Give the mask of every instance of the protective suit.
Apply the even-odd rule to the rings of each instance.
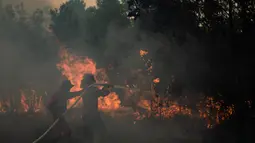
[[[82,91],[78,92],[71,93],[70,90],[70,89],[73,85],[68,80],[64,80],[60,88],[52,95],[46,106],[52,115],[54,120],[54,121],[60,117],[61,117],[55,128],[54,128],[57,137],[54,139],[54,143],[62,138],[70,138],[71,134],[71,130],[66,121],[64,117],[62,117],[61,116],[67,109],[67,100],[79,95]]]
[[[106,128],[102,119],[101,118],[100,113],[98,109],[98,97],[102,96],[107,95],[109,94],[109,90],[105,88],[101,90],[99,88],[95,87],[93,87],[87,88],[90,85],[95,83],[96,82],[93,75],[89,74],[88,74],[84,76],[84,80],[82,82],[82,86],[85,90],[86,89],[86,93],[82,96],[84,108],[83,109],[83,113],[82,117],[84,125],[84,129],[88,142],[95,143],[101,143],[105,138],[106,132]]]

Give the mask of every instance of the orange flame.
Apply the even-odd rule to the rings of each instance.
[[[96,63],[91,59],[87,57],[76,56],[68,52],[66,49],[62,48],[60,52],[60,54],[61,62],[57,64],[57,69],[61,70],[62,74],[68,78],[74,86],[70,91],[72,92],[79,91],[83,88],[79,87],[81,86],[81,82],[83,79],[84,74],[88,74],[87,73],[95,75],[96,82],[99,83],[106,83],[109,81],[105,70],[103,69],[96,69]],[[103,111],[110,110],[115,110],[119,108],[120,106],[120,101],[117,94],[113,92],[108,95],[109,96],[103,97],[98,98],[99,104],[99,110],[105,110]],[[76,101],[78,97],[71,99],[68,102],[68,108]],[[82,104],[82,100],[80,100],[75,107],[80,107]]]
[[[214,124],[219,124],[223,121],[230,118],[233,113],[234,115],[234,105],[228,106],[224,106],[224,101],[216,101],[211,97],[207,97],[206,96],[205,101],[199,101],[201,102],[197,105],[200,118],[204,119],[207,123],[207,128],[212,128]]]
[[[179,105],[176,103],[172,102],[166,103],[166,102],[160,106],[160,104],[154,101],[144,100],[142,100],[138,102],[138,106],[142,108],[147,110],[147,113],[149,116],[154,115],[156,117],[161,117],[165,119],[174,117],[176,115],[186,115],[191,116],[191,109],[187,108],[189,107]],[[139,116],[141,115],[140,113]]]
[[[153,83],[159,83],[160,81],[160,79],[159,78],[155,78],[153,81]]]
[[[105,111],[109,110],[108,111],[116,110],[120,108],[121,107],[120,104],[121,103],[119,98],[117,94],[115,92],[111,92],[110,94],[104,97],[99,97],[98,100],[98,106],[99,110]]]
[[[84,74],[88,74],[87,73],[91,74],[95,74],[96,72],[96,64],[92,59],[76,56],[69,53],[67,49],[62,48],[60,51],[60,56],[61,60],[60,63],[57,64],[57,68],[61,71],[63,75],[67,77],[74,86],[70,91],[73,92],[82,90],[82,88],[80,87]]]
[[[23,108],[24,112],[28,112],[29,108],[29,106],[26,102],[27,98],[26,100],[25,93],[21,90],[20,89],[21,97],[21,104]]]
[[[142,50],[140,50],[140,56],[142,57],[148,54],[148,51]]]
[[[180,104],[169,99],[158,97],[152,97],[152,100],[148,100],[140,99],[137,104],[137,111],[134,113],[136,120],[141,120],[145,118],[153,117],[162,119],[166,119],[171,118],[177,115],[184,115],[201,119],[205,119],[207,128],[212,128],[215,124],[219,124],[225,120],[229,119],[234,112],[234,105],[228,106],[224,105],[224,101],[217,101],[211,97],[207,97],[202,99],[197,106],[197,110],[195,109],[191,110],[187,105]],[[84,74],[89,73],[95,75],[96,81],[99,83],[104,83],[109,82],[109,80],[105,70],[103,69],[96,69],[96,63],[91,59],[87,57],[76,56],[70,53],[67,49],[62,48],[60,51],[60,55],[61,61],[57,65],[57,67],[67,79],[71,81],[74,86],[71,90],[72,92],[81,90],[81,82]],[[98,98],[98,107],[101,111],[109,113],[125,108],[121,104],[120,100],[118,96],[114,91],[107,96]],[[41,107],[41,96],[38,103],[34,103],[32,107],[30,103],[31,98],[25,98],[30,96],[30,93],[26,95],[24,91],[25,90],[21,90],[21,98],[20,102],[22,106],[22,111],[27,112],[31,107],[35,112],[42,111],[38,109]],[[11,98],[6,100],[0,101],[0,112],[7,112],[11,107]],[[144,60],[146,65],[148,62],[143,57],[148,54],[148,51],[140,50],[140,57]],[[76,101],[76,98],[69,99],[68,108]],[[152,82],[156,84],[160,82],[160,78],[155,78]],[[248,100],[250,101],[245,101],[248,107],[252,107],[252,101]],[[81,100],[75,107],[79,107],[83,104]],[[32,91],[32,98],[35,94],[35,91]],[[150,70],[153,66],[148,66]],[[156,94],[152,92],[151,95]]]

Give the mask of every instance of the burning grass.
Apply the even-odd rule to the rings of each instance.
[[[112,92],[108,95],[104,97],[99,97],[98,100],[99,105],[98,106],[99,110],[110,115],[115,117],[119,116],[124,117],[133,114],[135,120],[141,120],[147,118],[152,118],[156,119],[165,120],[172,118],[178,115],[183,115],[192,118],[203,119],[206,123],[206,128],[212,128],[215,124],[219,124],[225,120],[229,119],[234,112],[234,105],[228,106],[224,105],[224,101],[216,101],[211,97],[204,97],[196,104],[195,102],[196,107],[195,109],[181,102],[176,99],[163,97],[156,95],[154,88],[159,82],[160,84],[160,79],[152,76],[152,66],[151,59],[146,58],[148,51],[144,50],[140,50],[140,55],[142,60],[145,64],[146,70],[148,74],[146,78],[151,78],[151,91],[149,91],[150,100],[141,98],[137,101],[132,101],[134,105],[127,107],[123,107],[119,97],[125,95],[119,95],[115,92]],[[81,82],[84,74],[89,73],[94,75],[96,79],[97,83],[110,83],[109,77],[107,75],[106,70],[102,69],[97,69],[96,62],[91,59],[87,57],[77,56],[71,53],[67,49],[63,48],[60,51],[60,62],[56,66],[67,79],[70,80],[74,87],[69,91],[73,92],[81,90]],[[43,105],[44,95],[38,95],[35,90],[20,90],[20,107],[15,108],[11,107],[11,99],[4,100],[0,101],[0,112],[4,113],[11,109],[16,112],[43,112]],[[143,91],[136,92],[138,91],[132,91],[132,89],[128,89],[128,98],[136,97],[139,95],[144,95]],[[76,101],[76,97],[68,101],[68,109]],[[74,107],[78,108],[82,106],[82,100]],[[184,99],[188,101],[188,98]]]

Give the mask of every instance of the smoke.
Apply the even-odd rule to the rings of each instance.
[[[104,39],[100,39],[98,46],[94,46],[80,39],[68,43],[68,48],[73,48],[77,50],[76,52],[85,56],[91,56],[96,62],[105,67],[115,61],[119,62],[115,68],[124,69],[134,68],[135,69],[144,67],[144,63],[140,60],[139,49],[147,49],[149,52],[149,56],[156,62],[154,67],[156,76],[161,76],[162,80],[166,80],[170,77],[172,73],[178,73],[180,77],[185,77],[185,73],[187,73],[186,65],[188,64],[189,58],[187,51],[180,49],[185,49],[198,46],[197,42],[191,38],[191,40],[183,45],[186,48],[182,48],[173,42],[167,37],[160,33],[155,33],[143,30],[138,27],[133,28],[120,25],[113,18],[109,23],[104,22],[104,18],[110,14],[105,14],[107,15],[98,18],[97,24],[104,23],[93,27],[93,30],[101,26],[105,26],[107,30],[105,34]],[[16,89],[26,85],[40,90],[53,91],[57,88],[61,80],[61,73],[57,70],[56,65],[58,58],[57,52],[59,47],[55,42],[56,39],[44,29],[39,27],[35,27],[31,25],[23,25],[14,21],[1,21],[0,34],[0,45],[1,49],[0,54],[0,66],[1,64],[0,76],[1,80],[0,85],[2,89]],[[24,0],[25,10],[30,10],[32,11],[37,8],[41,8],[45,6],[56,6],[60,4],[60,1],[40,1]],[[101,55],[92,49],[104,49]],[[12,1],[8,1],[9,3],[18,1]],[[171,131],[176,133],[176,129]],[[165,134],[170,133],[165,130]],[[182,136],[178,134],[177,137]],[[169,53],[167,56],[166,52]],[[90,35],[85,35],[89,37]],[[111,58],[114,60],[109,60]]]
[[[22,88],[33,88],[50,92],[55,90],[58,86],[62,80],[61,73],[57,70],[56,65],[59,59],[58,55],[59,45],[56,44],[56,38],[47,30],[50,22],[50,18],[48,14],[48,9],[54,7],[58,7],[67,0],[2,0],[2,4],[3,8],[9,4],[13,4],[13,7],[22,3],[23,3],[25,12],[27,13],[26,17],[28,18],[29,22],[25,24],[19,23],[19,21],[6,20],[0,21],[1,23],[0,32],[1,30],[0,39],[0,45],[1,49],[0,54],[0,59],[1,71],[0,70],[1,83],[0,81],[1,92],[6,92],[3,94],[9,94],[8,92]],[[31,20],[32,14],[38,9],[42,9],[44,12],[43,21],[42,25],[38,25],[34,24]],[[89,0],[85,2],[87,6],[94,6],[97,2],[94,0]]]
[[[24,4],[26,11],[30,13],[35,12],[33,11],[39,8],[43,9],[44,8],[51,7],[52,5],[50,1],[51,0],[2,0],[3,5],[11,4],[16,5],[22,3]]]
[[[156,33],[140,29],[140,26],[132,27],[120,25],[115,18],[108,23],[103,26],[107,27],[106,33],[104,39],[98,40],[97,46],[93,46],[81,40],[78,40],[70,42],[68,44],[70,48],[74,48],[77,54],[84,55],[88,56],[94,59],[99,66],[106,67],[110,64],[115,66],[116,71],[122,71],[128,75],[129,69],[146,69],[144,62],[141,58],[139,54],[140,49],[149,51],[147,58],[151,58],[154,64],[153,69],[154,75],[162,78],[161,82],[169,82],[171,75],[175,75],[181,82],[186,82],[192,79],[193,80],[198,79],[201,74],[206,70],[207,65],[200,61],[199,55],[201,55],[200,51],[195,49],[199,49],[200,45],[199,46],[198,41],[188,34],[186,35],[187,39],[184,44],[180,45],[170,38],[165,35],[161,33]],[[197,75],[196,77],[189,77],[190,74]],[[101,20],[103,24],[104,19],[102,17]],[[192,69],[193,73],[187,70]],[[101,51],[96,49],[102,49]],[[194,49],[191,51],[188,49]],[[197,59],[193,59],[194,56]],[[95,29],[98,27],[94,27]]]
[[[31,88],[38,89],[46,91],[50,91],[54,90],[60,81],[60,74],[56,67],[56,63],[58,59],[57,55],[58,47],[55,43],[54,36],[47,32],[44,28],[39,25],[35,26],[32,22],[26,23],[26,24],[15,20],[1,19],[0,36],[0,45],[1,49],[0,54],[0,61],[1,69],[0,74],[1,80],[0,82],[1,92],[8,92],[16,90],[23,88]]]
[[[62,4],[67,1],[69,0],[2,0],[4,5],[9,4],[20,4],[22,2],[24,3],[24,7],[25,6],[27,11],[32,12],[37,9],[40,8],[40,9],[52,7],[55,8],[57,8]],[[96,6],[96,0],[84,0],[84,3],[85,1],[87,7],[94,6]]]
[[[171,42],[166,36],[160,33],[155,33],[147,31],[142,30],[138,28],[124,28],[115,24],[111,23],[108,28],[105,45],[107,47],[104,53],[106,57],[110,56],[112,57],[116,57],[121,64],[120,68],[126,67],[127,68],[145,68],[144,62],[141,59],[139,52],[141,50],[148,50],[148,58],[150,58],[154,61],[155,67],[153,67],[156,72],[155,74],[161,75],[166,74],[171,77],[171,73],[169,73],[169,69],[173,71],[177,69],[177,70],[181,71],[186,70],[182,68],[184,68],[187,57],[183,51],[174,51],[176,45]],[[164,58],[162,57],[164,53],[161,55],[160,50],[164,50],[163,52],[169,53],[173,61],[176,61],[176,63],[171,63],[170,60],[167,69],[166,67],[166,63],[163,63]]]
[[[119,24],[118,19],[113,18],[111,19],[106,16],[111,15],[111,10],[102,9],[106,10],[100,18],[100,16],[96,18],[95,23],[91,22],[92,28],[90,29],[97,30],[97,28],[106,27],[106,33],[103,39],[99,39],[97,45],[92,45],[88,43],[81,38],[76,39],[67,43],[67,47],[73,49],[77,54],[93,58],[99,66],[106,67],[110,64],[116,64],[116,68],[123,69],[131,69],[144,68],[144,62],[140,60],[139,49],[145,49],[149,51],[148,58],[152,58],[154,63],[153,67],[155,76],[159,76],[163,79],[168,80],[172,74],[176,75],[183,81],[190,79],[188,69],[196,69],[192,71],[197,72],[197,77],[201,75],[201,71],[206,71],[205,67],[208,67],[202,62],[198,62],[200,58],[194,59],[193,57],[200,57],[195,55],[201,55],[198,50],[195,50],[199,45],[196,39],[187,34],[186,36],[188,40],[184,44],[180,45],[173,40],[173,37],[170,37],[165,34],[151,32],[141,29],[142,25],[139,26],[139,19],[135,27],[125,26]],[[14,80],[21,82],[19,83],[29,83],[40,88],[47,89],[47,90],[57,86],[60,81],[60,73],[55,66],[58,60],[57,51],[59,47],[55,44],[55,40],[52,35],[44,34],[48,32],[44,29],[34,29],[31,36],[31,29],[26,29],[18,24],[14,25],[9,23],[0,27],[2,33],[9,33],[1,35],[1,45],[3,52],[1,52],[1,63],[5,69],[1,75],[6,79],[1,83],[11,82],[5,86],[11,87],[14,81],[13,77],[18,78]],[[25,10],[31,11],[31,12],[37,8],[41,8],[49,6],[53,7],[57,7],[65,1],[58,0],[54,1],[46,0],[9,0],[11,1],[3,0],[4,4],[11,3],[17,3],[24,2]],[[95,0],[91,1],[86,1],[86,5],[92,6],[96,4]],[[83,36],[87,37],[91,37],[90,33],[85,32]],[[193,64],[189,61],[194,61],[199,64]],[[12,56],[11,60],[8,59]],[[97,49],[103,49],[101,51]],[[192,58],[190,54],[193,54]],[[46,22],[47,27],[48,22]],[[193,49],[193,51],[188,50]],[[83,31],[84,29],[79,30]]]
[[[208,75],[210,71],[210,66],[204,60],[205,57],[203,57],[204,53],[202,46],[197,39],[193,36],[187,33],[184,37],[184,42],[180,44],[173,36],[168,36],[165,34],[152,32],[138,28],[144,25],[137,26],[136,28],[124,27],[120,26],[113,21],[108,26],[105,42],[106,49],[104,53],[105,57],[115,57],[119,63],[119,68],[127,69],[132,68],[136,69],[139,68],[145,68],[144,62],[141,59],[139,55],[139,49],[148,50],[149,54],[148,53],[147,58],[151,58],[153,62],[153,75],[161,78],[162,85],[166,88],[166,83],[169,83],[171,79],[171,75],[175,75],[175,76],[180,84],[190,86],[194,88],[195,84],[203,84]],[[139,25],[139,19],[138,22]]]
[[[59,45],[56,44],[56,38],[52,34],[47,31],[47,27],[49,26],[50,20],[48,13],[49,8],[58,7],[68,0],[1,0],[3,8],[9,4],[13,4],[13,7],[22,3],[24,5],[24,9],[27,14],[26,16],[30,21],[24,25],[18,21],[6,20],[0,21],[1,23],[0,32],[1,30],[0,38],[0,43],[1,48],[0,57],[0,64],[3,70],[0,71],[0,75],[1,79],[0,85],[2,90],[7,92],[13,89],[23,88],[30,87],[42,90],[49,91],[53,91],[58,86],[62,79],[61,74],[56,67],[56,63],[58,62],[59,58],[57,53],[59,49]],[[36,9],[40,9],[44,10],[43,22],[42,25],[36,25],[31,23],[31,18]],[[96,1],[94,0],[86,0],[86,6],[96,6]]]

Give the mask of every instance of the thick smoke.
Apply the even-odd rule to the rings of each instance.
[[[17,19],[8,19],[1,20],[0,35],[0,43],[1,48],[0,55],[0,61],[1,69],[0,74],[1,80],[0,84],[1,86],[2,92],[7,91],[5,92],[17,90],[24,88],[33,88],[38,89],[44,91],[50,91],[57,87],[60,80],[60,74],[56,67],[56,63],[58,59],[57,52],[59,47],[55,42],[56,40],[53,35],[47,32],[43,25],[37,25],[31,21],[30,14],[27,15],[29,22],[23,23]],[[1,13],[2,18],[7,13]]]
[[[140,58],[139,53],[140,49],[149,51],[148,58],[152,58],[154,64],[153,67],[154,75],[162,78],[165,82],[169,82],[171,75],[175,75],[180,82],[184,82],[188,83],[193,80],[200,80],[203,75],[209,70],[208,65],[203,62],[203,57],[200,56],[204,54],[199,50],[201,46],[196,39],[192,36],[188,34],[186,36],[186,43],[179,45],[174,39],[170,39],[164,35],[160,33],[155,33],[147,31],[137,28],[124,28],[120,26],[113,22],[114,23],[109,24],[107,34],[105,41],[105,45],[106,49],[104,53],[105,57],[114,57],[118,60],[119,64],[119,68],[145,68],[143,63]],[[188,75],[195,75],[197,76],[191,77]],[[193,73],[190,72],[193,71]]]
[[[107,27],[104,39],[99,39],[97,46],[89,44],[81,38],[74,40],[65,43],[69,49],[73,49],[77,54],[93,58],[99,66],[106,67],[110,64],[116,64],[116,68],[124,69],[137,68],[144,68],[144,63],[140,60],[139,51],[141,49],[147,49],[149,53],[148,57],[152,58],[154,62],[154,72],[155,76],[159,76],[168,81],[172,74],[176,75],[182,82],[186,82],[188,80],[196,80],[205,71],[207,66],[202,63],[201,60],[199,50],[193,50],[200,46],[195,38],[187,34],[186,37],[186,42],[180,46],[176,41],[164,35],[159,33],[155,33],[140,29],[144,25],[139,25],[139,20],[135,27],[125,26],[119,24],[118,20],[112,18],[109,22],[104,18],[108,14],[97,18],[93,28],[96,30],[96,26]],[[26,29],[18,24],[14,25],[6,24],[0,28],[3,33],[9,33],[7,34],[2,34],[1,37],[4,52],[1,52],[1,54],[5,53],[1,61],[5,68],[3,77],[8,81],[12,83],[11,80],[7,80],[15,76],[20,83],[30,83],[34,86],[39,85],[44,89],[53,87],[55,85],[49,85],[48,82],[56,84],[55,82],[59,82],[60,72],[58,72],[55,66],[58,59],[57,51],[59,47],[55,42],[56,40],[53,35],[48,34],[45,29],[41,29],[32,28],[34,36],[30,34],[31,29]],[[43,1],[33,2],[28,0],[24,0],[25,10],[33,8],[59,5],[61,1]],[[196,72],[197,77],[189,77],[188,71],[191,69]],[[49,24],[49,18],[47,18],[44,23],[44,28]],[[90,33],[85,32],[83,36],[86,37],[91,37]],[[95,49],[102,49],[104,53],[95,52]],[[10,3],[17,3],[21,1],[8,1]],[[169,53],[167,57],[164,57],[165,53]],[[12,61],[7,59],[11,57]],[[91,5],[91,3],[87,3],[87,5]],[[44,16],[48,16],[46,12]],[[5,5],[8,2],[4,1]],[[200,63],[194,65],[193,63]],[[80,29],[81,32],[84,29]],[[40,59],[34,59],[40,57]],[[53,83],[51,79],[54,79]],[[193,49],[192,51],[188,49]]]
[[[40,8],[54,7],[55,8],[59,7],[61,4],[69,0],[2,0],[4,5],[7,4],[18,4],[22,2],[23,2],[25,6],[27,11],[33,12],[35,9]],[[85,1],[87,6],[95,6],[96,4],[96,0],[83,0]]]
[[[163,80],[167,80],[173,73],[184,79],[187,73],[187,65],[190,59],[188,55],[188,49],[192,47],[193,50],[198,45],[196,41],[190,37],[190,41],[182,45],[186,48],[180,48],[178,45],[162,34],[147,31],[140,29],[138,25],[134,28],[127,26],[121,26],[114,18],[109,22],[104,22],[104,17],[99,17],[94,24],[98,26],[93,27],[93,30],[99,27],[107,27],[104,39],[99,39],[96,47],[88,43],[81,38],[76,39],[72,41],[65,42],[68,48],[73,49],[74,53],[80,55],[92,57],[99,66],[106,67],[114,62],[117,62],[116,67],[118,69],[124,69],[124,73],[131,68],[135,69],[144,67],[144,63],[140,60],[139,49],[145,49],[149,51],[149,55],[147,55],[153,59],[155,65],[154,67],[156,76],[160,76]],[[0,85],[4,90],[8,89],[10,90],[19,88],[25,86],[29,86],[33,88],[50,92],[51,91],[55,91],[61,80],[61,73],[57,70],[56,65],[59,59],[57,52],[59,49],[59,45],[57,45],[55,36],[47,32],[44,25],[43,28],[33,26],[28,24],[28,27],[13,21],[4,22],[0,29],[0,44],[1,48],[0,55],[0,63],[1,67],[0,76],[1,80]],[[36,7],[40,8],[53,4],[48,1],[43,1],[42,3],[34,2],[34,6],[32,0],[24,0],[25,10],[30,9],[30,7],[32,12]],[[171,130],[171,136],[174,137],[182,138],[182,134],[179,125],[173,124]],[[169,135],[170,128],[163,130],[156,126],[158,138],[162,138],[163,135]],[[130,124],[123,124],[123,128],[113,128],[112,131],[121,132],[118,130],[125,130],[130,128]],[[139,126],[134,126],[137,132],[136,135],[145,131]],[[154,135],[154,130],[147,129],[146,132],[148,132],[152,135]],[[97,52],[93,49],[103,49],[102,53]],[[163,57],[165,52],[169,53],[168,57]],[[86,33],[82,36],[89,37],[92,36]],[[13,0],[8,2],[18,2]],[[169,63],[165,62],[169,59]],[[112,126],[112,124],[108,124],[108,126]],[[187,49],[186,51],[180,49]],[[160,54],[162,51],[164,54]]]
[[[26,11],[30,13],[31,13],[35,10],[39,8],[45,8],[49,7],[48,8],[52,6],[51,1],[47,0],[2,0],[3,5],[11,4],[16,5],[22,3],[23,3],[26,8]]]
[[[156,33],[146,30],[145,29],[143,23],[139,23],[139,19],[135,22],[135,26],[131,28],[131,22],[129,26],[125,26],[121,23],[122,19],[115,15],[117,11],[116,12],[116,7],[105,5],[107,7],[98,10],[98,14],[96,18],[88,22],[91,27],[87,29],[83,27],[77,31],[84,31],[82,37],[67,41],[68,48],[70,48],[78,54],[88,56],[94,59],[99,67],[106,67],[110,64],[114,64],[116,68],[122,69],[139,68],[144,68],[144,63],[140,60],[139,51],[141,49],[147,49],[149,53],[148,57],[152,58],[154,65],[154,72],[155,76],[159,76],[167,82],[170,80],[171,75],[175,75],[180,82],[188,83],[201,80],[201,76],[206,75],[209,69],[207,64],[203,63],[203,51],[200,50],[201,46],[196,38],[187,33],[183,35],[184,42],[177,40],[175,36],[168,36],[179,29],[171,29],[173,30],[163,33]],[[95,37],[97,40],[95,45],[91,44],[91,41],[84,41],[83,37]],[[112,18],[108,18],[111,14]],[[105,32],[103,27],[106,27]],[[102,38],[101,35],[105,35]],[[115,11],[115,13],[111,11]]]

